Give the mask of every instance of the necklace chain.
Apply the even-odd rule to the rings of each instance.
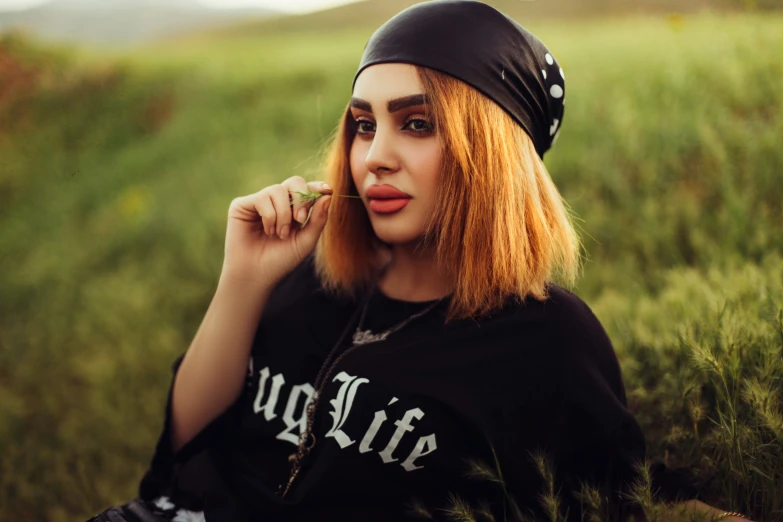
[[[353,337],[353,345],[361,345],[384,340],[391,334],[401,329],[411,321],[427,313],[438,304],[441,300],[439,300],[423,310],[412,315],[396,325],[378,334],[373,334],[370,329],[362,331],[361,329],[367,310],[367,304],[364,305],[362,316]]]
[[[446,298],[439,299],[423,310],[412,315],[396,325],[379,334],[374,334],[369,330],[361,330],[367,311],[370,299],[376,288],[374,288],[365,296],[358,325],[353,336],[353,344],[333,361],[324,375],[324,371],[329,361],[337,351],[355,318],[356,314],[352,317],[339,339],[322,364],[315,381],[315,393],[306,410],[307,418],[306,430],[300,434],[298,447],[296,452],[289,456],[289,460],[292,464],[290,473],[287,483],[279,485],[278,492],[282,498],[286,496],[293,482],[301,470],[305,459],[315,445],[316,439],[312,432],[315,411],[324,386],[337,364],[349,353],[360,346],[384,340],[391,334],[401,329],[411,321],[427,313]]]

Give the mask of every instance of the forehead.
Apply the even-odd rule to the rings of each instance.
[[[372,102],[379,102],[412,94],[420,94],[424,92],[415,67],[409,64],[399,63],[384,63],[370,66],[364,69],[357,78],[354,87],[353,96]]]

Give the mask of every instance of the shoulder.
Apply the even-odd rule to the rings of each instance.
[[[619,361],[610,338],[602,324],[587,303],[571,291],[553,284],[551,293],[545,304],[548,309],[547,315],[547,326],[553,338],[557,339],[557,351],[562,360],[566,387],[573,389],[578,397],[577,402],[600,395],[604,395],[609,400],[625,404],[626,398]]]
[[[514,296],[509,297],[502,309],[479,321],[467,321],[467,328],[481,336],[482,342],[495,341],[507,349],[514,351],[520,350],[520,361],[524,361],[530,349],[535,350],[541,356],[557,361],[561,368],[575,365],[598,364],[607,371],[613,372],[616,365],[616,356],[610,339],[602,324],[588,304],[575,293],[554,283],[548,283],[547,288],[547,298],[540,300],[529,296],[524,299]]]
[[[619,395],[623,395],[619,363],[612,343],[603,325],[588,304],[574,292],[551,282],[548,286],[548,297],[542,301],[528,298],[523,302],[515,302],[504,309],[502,321],[509,323],[508,327],[519,333],[515,344],[525,344],[525,332],[535,332],[535,339],[538,343],[537,350],[546,350],[548,358],[556,362],[566,379],[581,380],[592,379],[605,381]],[[529,328],[531,321],[535,328]]]
[[[277,284],[271,293],[264,310],[264,317],[277,319],[290,313],[295,309],[309,308],[311,302],[323,293],[321,283],[315,270],[314,254],[310,254]]]
[[[521,317],[535,309],[538,323],[535,330],[540,341],[532,346],[521,339],[514,343],[523,350],[527,348],[547,352],[540,357],[553,371],[549,374],[560,398],[561,414],[571,427],[566,432],[595,437],[600,440],[608,440],[613,431],[624,426],[633,426],[633,419],[627,409],[627,399],[620,364],[610,338],[599,320],[588,304],[573,292],[558,285],[550,284],[547,299],[530,304],[520,304],[515,312]],[[520,337],[526,330],[519,327]]]
[[[255,334],[253,352],[258,353],[270,346],[285,346],[285,350],[280,352],[297,358],[295,354],[303,351],[317,353],[320,358],[323,339],[331,339],[334,329],[340,327],[349,316],[351,310],[350,306],[326,293],[316,271],[314,255],[310,254],[274,287],[263,309]]]
[[[503,309],[493,320],[509,324],[513,327],[530,323],[534,323],[554,340],[573,341],[578,339],[585,340],[590,339],[597,342],[608,343],[608,337],[600,321],[586,302],[575,293],[563,287],[550,282],[547,286],[548,294],[546,299],[540,300],[529,297],[523,300],[516,298],[509,299]]]
[[[616,356],[610,339],[603,325],[588,304],[573,292],[557,285],[550,285],[550,295],[544,304],[547,327],[563,344],[563,355],[581,364],[587,359],[598,361],[607,360],[611,363],[616,362]]]
[[[311,253],[276,285],[269,297],[263,311],[260,323],[265,329],[296,329],[309,328],[314,332],[340,324],[347,320],[356,304],[348,298],[337,297],[332,293],[326,291],[317,273],[314,253]]]
[[[607,334],[602,324],[588,304],[574,292],[555,284],[549,284],[549,296],[542,304],[544,319],[548,328],[559,337],[572,342],[578,341],[602,344],[611,344]]]

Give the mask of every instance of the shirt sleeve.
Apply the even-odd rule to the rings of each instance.
[[[564,330],[564,358],[565,370],[563,374],[564,421],[557,465],[564,485],[563,491],[579,492],[583,482],[597,486],[609,503],[608,507],[620,520],[631,514],[638,514],[638,507],[624,495],[638,477],[634,465],[647,457],[645,437],[638,423],[628,408],[620,366],[611,342],[603,327],[587,305],[573,296],[576,301]],[[691,474],[685,469],[668,469],[663,462],[654,461],[651,468],[652,488],[657,501],[673,501],[697,498],[698,492]],[[582,511],[581,501],[571,495],[566,502],[570,510]]]
[[[175,453],[172,447],[171,440],[171,413],[172,397],[174,380],[185,354],[184,353],[177,357],[172,366],[172,377],[166,401],[162,431],[155,446],[150,466],[139,484],[139,496],[146,500],[152,500],[161,495],[170,495],[172,483],[183,466],[190,462],[198,462],[198,457],[204,450],[226,441],[232,429],[236,429],[238,421],[238,413],[237,401],[211,422]]]
[[[166,401],[162,431],[155,446],[150,466],[139,484],[139,496],[148,501],[162,495],[176,497],[180,506],[192,509],[200,509],[200,492],[209,487],[209,475],[214,473],[214,466],[209,454],[209,449],[230,444],[240,430],[241,417],[240,406],[241,396],[229,407],[175,453],[171,445],[171,406],[174,380],[184,357],[184,352],[172,363],[172,377]],[[274,288],[267,301],[262,321],[278,322],[285,319],[291,308],[298,305],[301,300],[316,291],[320,284],[314,273],[314,256],[312,252]],[[254,336],[252,350],[255,351],[261,330],[259,325]],[[249,374],[245,382],[245,390],[251,385]]]

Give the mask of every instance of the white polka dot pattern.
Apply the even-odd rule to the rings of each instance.
[[[549,136],[552,137],[551,145],[554,145],[560,132],[565,103],[565,76],[564,71],[555,60],[551,53],[547,52],[544,55],[544,60],[547,65],[541,70],[544,86],[549,95],[549,114],[552,119],[549,128]]]
[[[550,136],[553,136],[557,131],[559,125],[559,121],[556,117],[553,124],[550,128]]]

